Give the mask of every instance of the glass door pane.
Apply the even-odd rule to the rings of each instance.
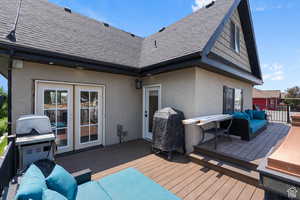
[[[64,147],[68,146],[68,91],[62,90],[46,90],[48,89],[44,90],[44,114],[49,117],[51,124],[53,132],[56,136],[56,143],[58,147]]]
[[[80,91],[80,143],[85,143],[98,140],[98,92],[96,91]]]
[[[150,90],[149,93],[149,112],[148,127],[148,131],[152,133],[153,122],[153,118],[155,113],[158,109],[158,101],[159,103],[158,96],[158,90]]]

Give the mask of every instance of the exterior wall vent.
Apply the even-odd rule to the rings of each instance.
[[[166,28],[164,26],[163,28],[159,30],[159,32],[163,32]]]
[[[72,10],[69,8],[64,8],[65,11],[69,13],[72,13]]]
[[[205,6],[207,8],[209,8],[214,5],[215,1],[213,0],[213,1]]]

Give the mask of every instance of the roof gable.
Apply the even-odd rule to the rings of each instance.
[[[241,25],[241,22],[238,10],[236,8],[234,12],[228,21],[226,23],[223,30],[213,47],[211,51],[211,53],[213,53],[231,62],[242,69],[247,71],[251,73],[251,68],[247,49],[244,37],[244,31]],[[240,35],[240,52],[237,53],[232,47],[231,42],[232,44],[231,31],[231,25],[232,21],[239,29],[241,34]]]

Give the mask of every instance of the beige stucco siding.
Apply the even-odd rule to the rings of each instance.
[[[184,112],[186,118],[190,118],[215,114],[221,114],[223,111],[223,86],[225,86],[243,89],[244,97],[244,109],[250,109],[252,106],[252,85],[248,83],[227,77],[216,73],[210,72],[197,67],[188,69],[171,72],[151,77],[144,78],[144,85],[161,84],[162,94],[162,107],[170,106],[178,109]],[[186,126],[186,143],[187,151],[189,152],[193,151],[193,145],[197,145],[199,142],[201,134],[199,128],[194,126]]]
[[[173,107],[180,110],[184,111],[185,117],[190,117],[194,115],[194,98],[195,68],[191,68],[182,70],[165,73],[158,75],[144,78],[143,81],[144,86],[156,84],[161,84],[161,99],[162,107]]]
[[[24,69],[13,69],[12,77],[13,123],[13,128],[15,128],[15,121],[17,117],[23,114],[29,114],[34,112],[34,80],[43,80],[67,82],[100,84],[105,86],[105,97],[106,107],[105,120],[106,124],[105,135],[105,144],[108,145],[118,143],[118,139],[116,131],[117,124],[122,124],[129,135],[126,139],[130,140],[142,138],[142,112],[143,97],[142,90],[135,89],[135,77],[75,69],[57,66],[45,65],[29,62],[24,62]],[[196,67],[185,69],[143,78],[143,85],[152,85],[157,84],[161,85],[161,93],[162,107],[174,107],[184,112],[186,118],[191,118],[205,115],[218,114],[223,113],[223,86],[225,86],[243,89],[244,99],[244,109],[252,108],[252,85],[248,83],[231,78]],[[186,144],[188,152],[193,151],[193,145],[198,144],[201,135],[198,127],[190,126],[186,126]]]
[[[238,11],[236,10],[231,18],[226,24],[223,31],[216,42],[212,49],[212,52],[218,55],[231,62],[245,70],[251,72],[251,68],[250,64],[247,50],[242,27],[241,22]],[[230,45],[231,41],[230,37],[231,33],[230,22],[232,21],[237,25],[239,26],[240,30],[240,52],[238,53],[233,50]]]
[[[116,131],[117,124],[122,124],[128,133],[126,140],[131,140],[143,137],[142,136],[142,91],[135,88],[135,78],[128,76],[97,72],[93,71],[81,70],[57,66],[45,65],[29,62],[24,62],[24,69],[14,69],[12,75],[12,84],[13,88],[12,92],[13,110],[12,114],[13,116],[13,126],[15,129],[15,120],[22,114],[29,114],[34,112],[34,80],[42,80],[59,81],[79,83],[90,83],[94,84],[105,85],[106,94],[105,95],[106,108],[105,119],[106,124],[105,131],[106,145],[118,143],[118,139]]]
[[[243,90],[243,98],[244,96],[243,107],[245,109],[252,109],[252,84],[248,83],[234,79],[221,75],[198,68],[196,70],[196,83],[195,98],[197,102],[195,106],[195,111],[197,115],[201,115],[218,114],[223,112],[223,86],[227,86],[233,88],[238,88]]]

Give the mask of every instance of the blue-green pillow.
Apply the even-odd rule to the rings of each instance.
[[[250,118],[246,113],[240,112],[234,112],[233,114],[233,118],[236,119],[244,119],[249,121],[250,119]]]
[[[256,109],[253,113],[253,118],[256,119],[261,120],[265,120],[266,116],[266,115],[265,111],[256,111]]]
[[[246,110],[245,112],[250,116],[250,120],[253,120],[254,119],[253,114],[253,110]]]
[[[43,195],[43,199],[41,200],[69,200],[66,197],[55,191],[48,189],[46,190],[44,190]]]
[[[44,175],[36,165],[32,164],[27,170],[25,174],[23,176],[16,195],[15,198],[17,200],[39,199],[42,199],[43,191],[43,190],[47,189],[47,185],[46,184]]]
[[[56,165],[50,175],[46,178],[46,182],[49,189],[53,190],[61,194],[67,198],[69,200],[73,200],[76,198],[77,192],[77,183],[74,177],[69,173],[62,167],[58,165]]]

